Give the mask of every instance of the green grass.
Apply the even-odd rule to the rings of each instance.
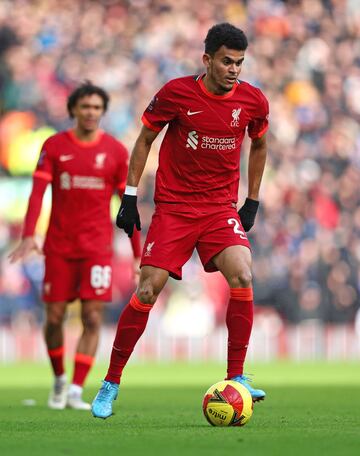
[[[115,415],[107,420],[93,419],[89,412],[79,412],[70,410],[54,411],[47,409],[46,401],[51,378],[48,365],[23,365],[0,366],[0,452],[1,456],[34,455],[94,455],[171,455],[260,455],[273,456],[284,455],[358,455],[360,446],[360,363],[346,364],[309,363],[299,364],[286,362],[251,366],[249,370],[256,373],[256,385],[265,389],[268,396],[265,402],[255,405],[254,416],[244,428],[214,428],[208,425],[202,415],[201,405],[203,393],[213,383],[224,377],[224,367],[217,364],[128,365],[119,397],[115,404]],[[95,367],[89,378],[85,394],[85,399],[92,400],[105,370],[105,366]],[[33,406],[22,405],[25,399],[33,399],[37,403]]]

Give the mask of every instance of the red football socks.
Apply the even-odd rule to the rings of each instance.
[[[124,309],[119,319],[115,338],[111,355],[110,364],[105,380],[119,384],[122,372],[135,346],[145,329],[152,305],[141,303],[137,296],[134,293],[128,305]]]
[[[236,376],[243,374],[243,367],[246,355],[252,328],[253,320],[253,292],[252,288],[234,288],[230,290],[230,298],[227,310],[226,319],[226,323],[228,330],[228,361],[227,378],[230,379]]]
[[[63,374],[64,374],[64,347],[62,346],[54,349],[48,349],[48,356],[49,356],[53,371],[55,375],[55,376],[59,376]]]
[[[75,356],[74,374],[73,375],[72,384],[74,384],[82,387],[88,374],[90,369],[92,366],[94,361],[94,357],[92,356],[81,353],[76,353]]]

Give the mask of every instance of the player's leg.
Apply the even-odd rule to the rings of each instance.
[[[182,267],[190,257],[196,244],[198,230],[193,228],[198,218],[195,214],[190,218],[188,212],[184,214],[172,205],[157,205],[144,247],[141,263],[141,270],[139,284],[129,303],[124,309],[120,317],[112,351],[109,369],[102,386],[92,405],[93,416],[104,418],[111,416],[112,412],[112,402],[116,398],[121,375],[124,368],[138,340],[145,329],[149,317],[149,313],[159,294],[167,282],[169,275],[180,280]]]
[[[57,302],[55,303],[45,303],[45,313],[44,336],[48,354],[53,372],[54,376],[54,383],[48,399],[48,406],[53,409],[64,409],[66,404],[67,384],[64,366],[64,349],[63,326],[63,322],[66,310],[67,302]]]
[[[105,255],[95,255],[89,258],[77,261],[78,267],[78,294],[81,300],[81,318],[83,329],[77,345],[74,362],[74,369],[72,381],[68,391],[67,406],[74,409],[81,410],[90,410],[90,405],[82,400],[83,385],[90,370],[93,364],[98,344],[103,312],[104,302],[111,301],[112,297],[112,259],[111,255]]]
[[[102,317],[104,302],[96,300],[84,300],[81,306],[81,318],[83,329],[76,350],[74,364],[74,371],[72,381],[68,389],[67,406],[74,409],[81,410],[90,410],[90,404],[83,401],[82,398],[83,386],[94,361],[99,339],[100,330],[102,322]]]
[[[251,264],[251,253],[247,246],[240,245],[234,245],[226,248],[213,257],[212,261],[225,278],[230,286],[230,299],[228,305],[226,317],[226,323],[228,330],[228,361],[227,378],[236,380],[243,384],[250,392],[254,401],[263,400],[265,397],[265,392],[259,389],[252,388],[248,381],[249,379],[243,375],[243,369],[252,328],[253,322],[253,298]]]
[[[95,417],[106,418],[112,415],[112,402],[116,399],[122,373],[124,368],[134,349],[137,342],[145,330],[150,311],[155,303],[158,296],[168,280],[169,272],[162,269],[150,266],[144,266],[141,270],[139,283],[136,291],[132,296],[129,303],[124,309],[119,319],[115,338],[111,355],[109,368],[103,384],[92,405],[92,412]]]
[[[162,269],[150,266],[144,266],[141,270],[139,283],[136,291],[131,298],[129,303],[124,309],[120,317],[114,342],[111,356],[110,365],[105,380],[119,384],[122,372],[138,340],[144,331],[147,323],[150,311],[155,303],[158,296],[168,280],[169,272]]]
[[[234,207],[225,208],[209,214],[197,246],[198,253],[206,271],[210,272],[219,270],[228,282],[230,289],[230,298],[227,309],[226,322],[228,330],[228,378],[235,378],[239,381],[244,382],[245,386],[250,390],[254,400],[265,398],[265,393],[260,390],[256,390],[251,387],[243,375],[243,368],[253,322],[253,297],[251,277],[251,254],[249,242],[240,222],[239,216]]]
[[[64,369],[64,348],[63,325],[67,303],[76,297],[76,273],[74,264],[59,256],[47,255],[45,258],[45,274],[43,286],[43,299],[45,303],[45,315],[44,334],[48,352],[54,376],[54,383],[48,399],[48,407],[55,409],[61,409],[65,408],[66,402],[67,386],[66,377]]]

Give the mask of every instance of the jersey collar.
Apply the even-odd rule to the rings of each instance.
[[[80,141],[76,136],[73,130],[69,129],[67,132],[72,142],[73,142],[80,147],[86,148],[93,147],[97,145],[98,145],[102,138],[104,133],[102,130],[98,130],[97,133],[96,137],[93,141],[89,142]]]
[[[239,82],[238,80],[235,82],[231,91],[223,95],[217,95],[212,93],[208,91],[204,84],[203,79],[205,75],[204,73],[196,78],[196,81],[199,85],[201,89],[207,96],[211,98],[220,100],[222,99],[226,99],[232,97],[235,92]]]

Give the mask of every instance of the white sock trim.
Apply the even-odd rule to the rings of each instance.
[[[66,373],[64,373],[59,376],[55,376],[55,381],[60,382],[66,382],[67,380]]]
[[[71,384],[68,389],[68,395],[81,396],[83,391],[83,387],[80,386],[75,384]]]

